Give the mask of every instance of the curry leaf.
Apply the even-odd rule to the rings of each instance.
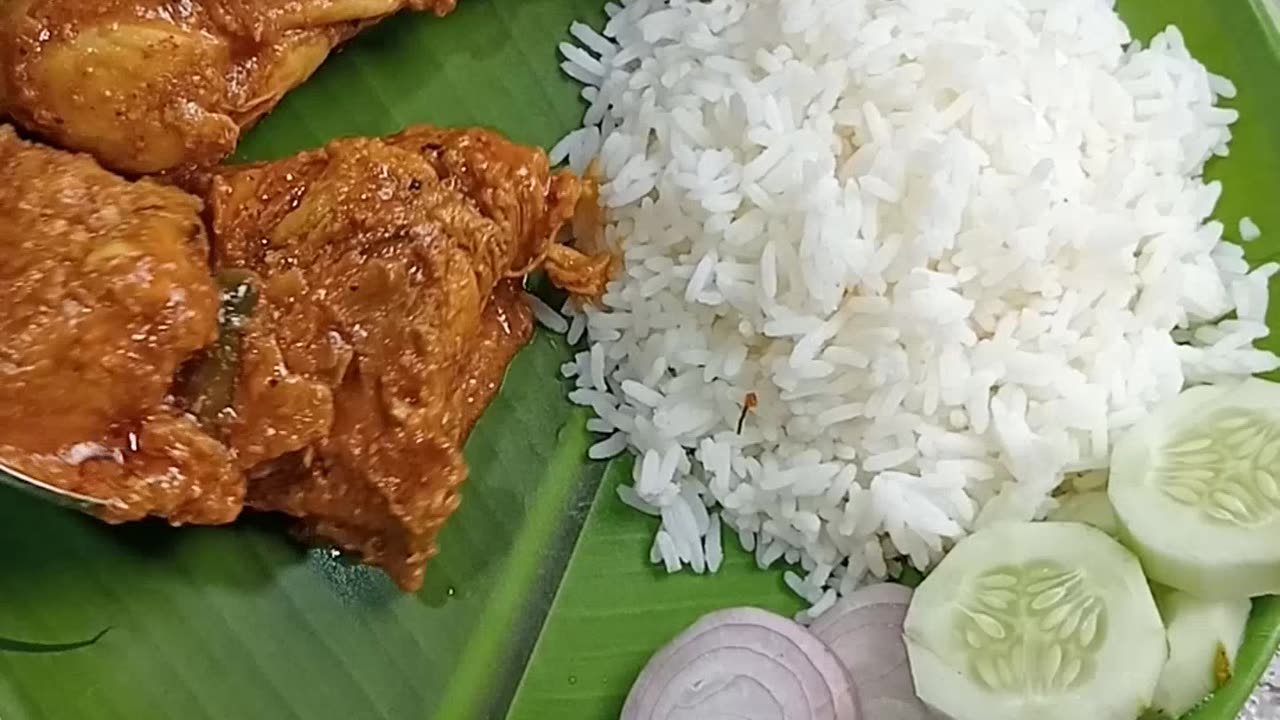
[[[0,717],[10,720],[53,718],[255,718],[469,720],[612,719],[648,656],[703,611],[731,604],[754,604],[789,613],[799,608],[775,572],[760,572],[727,532],[725,565],[719,577],[667,576],[646,560],[655,522],[620,505],[612,488],[628,476],[627,460],[612,464],[609,483],[592,503],[600,468],[585,463],[585,414],[569,405],[557,370],[573,351],[544,333],[519,357],[466,449],[471,471],[460,512],[447,524],[422,593],[403,597],[379,574],[291,544],[279,520],[252,516],[233,527],[172,529],[151,523],[114,528],[0,487],[0,543],[6,558],[0,573],[0,624],[14,637],[51,637],[65,628],[109,622],[127,642],[102,642],[90,652],[32,653],[0,645]],[[454,16],[401,15],[379,26],[337,55],[245,140],[238,160],[269,159],[312,147],[338,136],[384,134],[415,122],[496,127],[519,141],[549,146],[581,120],[578,88],[560,76],[556,48],[573,19],[602,20],[604,0],[463,0]],[[1280,253],[1280,177],[1280,34],[1262,20],[1266,0],[1121,0],[1120,8],[1140,38],[1177,21],[1197,55],[1238,84],[1241,116],[1231,157],[1211,170],[1227,184],[1219,216],[1228,228],[1250,214],[1267,234],[1246,249],[1255,263]],[[1280,599],[1259,599],[1231,681],[1193,719],[1230,720],[1263,671],[1280,637]]]
[[[572,354],[564,341],[541,333],[510,367],[503,390],[471,436],[466,454],[471,469],[460,508],[440,535],[441,554],[428,565],[426,587],[418,595],[403,596],[378,572],[348,564],[290,541],[287,521],[252,514],[230,528],[171,528],[156,522],[114,528],[0,487],[0,629],[17,639],[49,638],[69,627],[112,625],[117,630],[91,650],[42,656],[0,652],[0,717],[9,720],[80,718],[305,718],[309,720],[500,719],[540,627],[602,469],[586,464],[585,413],[569,404],[559,368]],[[335,56],[246,139],[236,160],[265,160],[319,145],[337,136],[384,134],[414,123],[491,126],[522,142],[550,147],[583,113],[576,86],[560,75],[556,48],[573,19],[601,13],[601,0],[463,0],[455,14],[442,20],[428,14],[401,14],[371,30]]]

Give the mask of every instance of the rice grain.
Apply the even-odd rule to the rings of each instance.
[[[1272,265],[1253,270],[1211,216],[1224,188],[1203,178],[1205,162],[1228,151],[1237,111],[1216,106],[1237,89],[1193,59],[1176,27],[1136,44],[1109,0],[930,0],[632,0],[610,4],[603,33],[575,23],[576,46],[561,47],[565,72],[587,85],[585,124],[552,150],[579,171],[598,159],[610,246],[621,247],[623,270],[596,307],[566,308],[568,323],[537,310],[543,323],[586,336],[591,347],[564,370],[579,386],[570,396],[617,432],[591,449],[594,458],[628,447],[638,456],[633,487],[619,490],[623,502],[663,518],[651,555],[668,569],[716,570],[721,565],[720,528],[725,525],[763,568],[787,559],[810,571],[806,578],[789,572],[787,585],[818,606],[908,563],[926,569],[959,537],[988,522],[1042,517],[1067,473],[1098,477],[1117,434],[1190,384],[1225,381],[1280,367],[1280,359],[1252,345],[1264,335]],[[1260,233],[1245,217],[1238,234],[1247,241]]]

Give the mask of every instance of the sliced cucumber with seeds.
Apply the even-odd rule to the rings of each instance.
[[[1166,657],[1165,631],[1136,557],[1096,528],[1077,523],[1005,523],[982,530],[961,541],[916,590],[903,628],[917,693],[930,707],[955,720],[1133,720],[1147,709]]]
[[[1235,660],[1242,641],[1251,608],[1250,600],[1206,600],[1171,588],[1155,587],[1153,591],[1167,630],[1169,657],[1160,677],[1153,699],[1153,708],[1170,718],[1180,718],[1228,681],[1233,673]]]
[[[1108,493],[1122,526],[1121,539],[1139,555],[1147,575],[1154,581],[1206,598],[1233,599],[1280,592],[1280,385],[1257,379],[1234,385],[1192,388],[1162,407],[1122,437],[1113,454]]]

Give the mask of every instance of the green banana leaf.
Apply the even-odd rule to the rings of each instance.
[[[471,470],[462,508],[446,528],[422,593],[402,596],[381,574],[290,542],[280,519],[250,516],[233,527],[174,530],[152,523],[114,528],[0,486],[0,717],[4,720],[259,720],[296,718],[310,720],[600,720],[615,718],[632,680],[652,652],[707,609],[748,603],[790,614],[800,607],[781,582],[781,570],[763,572],[731,541],[719,576],[667,575],[646,561],[656,521],[621,506],[613,490],[631,474],[629,459],[605,466],[586,462],[586,414],[568,405],[557,368],[572,352],[561,339],[541,333],[512,365],[502,391],[466,446]],[[463,0],[457,14],[444,20],[409,14],[384,23],[341,52],[244,141],[237,160],[274,159],[343,135],[378,135],[418,122],[492,126],[522,142],[548,146],[577,124],[582,112],[575,85],[559,75],[556,48],[572,20],[602,21],[602,0]],[[1211,167],[1228,187],[1218,216],[1231,229],[1243,214],[1280,233],[1280,33],[1265,0],[1120,0],[1120,8],[1138,37],[1148,37],[1169,22],[1179,23],[1197,55],[1239,85],[1241,120],[1231,157]],[[1194,720],[1231,720],[1280,643],[1280,599],[1258,600],[1233,680],[1190,717]],[[1280,234],[1272,234],[1246,248],[1252,262],[1280,256]]]

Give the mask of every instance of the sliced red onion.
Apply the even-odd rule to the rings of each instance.
[[[926,719],[935,717],[916,695],[903,636],[903,625],[912,593],[911,588],[893,583],[884,583],[864,588],[843,599],[811,624],[810,631],[828,645],[844,665],[857,690],[866,717],[875,720],[899,720]]]
[[[860,716],[856,694],[846,672],[830,649],[793,621],[752,607],[712,612],[687,629],[651,659],[633,687],[621,714],[621,720],[858,720]]]

